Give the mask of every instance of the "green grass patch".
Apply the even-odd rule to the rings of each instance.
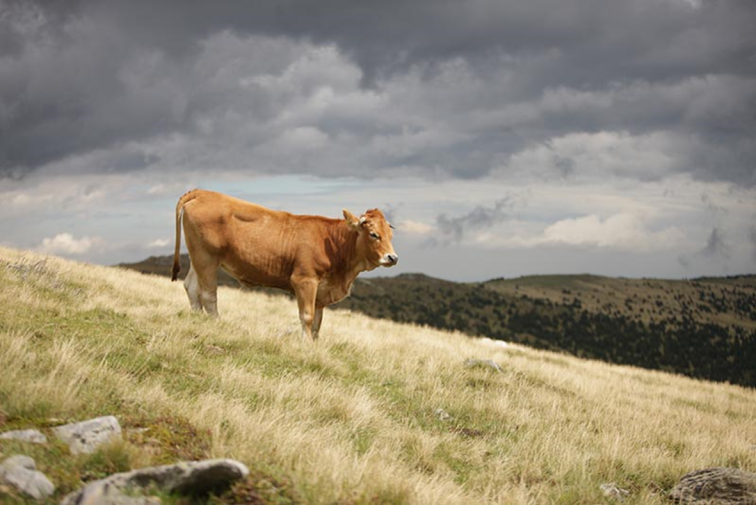
[[[211,505],[293,505],[303,503],[304,499],[290,478],[280,475],[275,475],[270,471],[265,471],[251,467],[249,476],[245,479],[236,483],[227,491],[219,495],[210,497],[206,504]]]
[[[137,417],[127,417],[122,421],[126,427],[126,438],[132,445],[140,447],[151,455],[150,459],[153,464],[169,464],[178,461],[191,461],[209,458],[212,438],[210,431],[197,428],[180,416],[173,415],[150,418],[142,415]]]

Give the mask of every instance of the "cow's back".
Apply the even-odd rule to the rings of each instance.
[[[260,285],[292,290],[291,279],[298,269],[317,271],[324,266],[322,255],[318,250],[322,243],[323,228],[333,220],[311,216],[298,216],[270,209],[235,198],[209,191],[198,190],[197,195],[185,205],[184,226],[190,255],[210,257],[221,267],[246,285]]]

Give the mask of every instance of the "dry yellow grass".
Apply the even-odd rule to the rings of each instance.
[[[289,299],[220,288],[219,298],[220,321],[190,313],[181,284],[124,270],[76,263],[0,247],[0,430],[108,414],[123,418],[128,433],[130,419],[182,418],[201,431],[210,433],[208,456],[235,458],[291,484],[290,495],[305,503],[594,503],[607,501],[598,486],[611,482],[631,492],[628,503],[665,503],[666,493],[683,474],[706,466],[733,466],[756,472],[756,391],[725,384],[709,383],[667,374],[605,364],[423,328],[370,319],[354,313],[331,311],[326,314],[321,340],[315,345],[300,340],[295,305]],[[504,371],[464,366],[466,358],[493,359]],[[149,464],[151,458],[132,457],[132,465]],[[436,409],[442,409],[452,417],[441,421]],[[52,461],[42,467],[66,464]]]

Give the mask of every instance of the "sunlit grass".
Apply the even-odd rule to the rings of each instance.
[[[79,264],[22,251],[0,250],[0,430],[49,426],[106,414],[116,415],[124,426],[126,440],[85,461],[61,457],[64,447],[33,448],[43,470],[58,478],[56,498],[104,471],[206,457],[232,457],[250,466],[257,477],[286,483],[280,495],[264,494],[269,501],[319,503],[595,503],[605,501],[599,486],[610,481],[631,492],[628,503],[665,503],[667,490],[687,471],[713,466],[733,466],[756,471],[756,392],[743,388],[574,358],[515,346],[503,347],[466,336],[372,319],[350,312],[327,312],[320,341],[314,345],[300,340],[295,305],[290,299],[221,288],[219,295],[220,321],[191,313],[181,284],[118,269]],[[503,371],[465,367],[467,358],[493,359]],[[19,442],[0,442],[0,458],[24,448]],[[452,416],[442,421],[438,408]]]

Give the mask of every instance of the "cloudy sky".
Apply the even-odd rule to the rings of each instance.
[[[453,280],[478,280],[538,273],[592,273],[618,276],[675,278],[756,272],[756,3],[752,0],[529,0],[298,1],[74,0],[57,2],[0,0],[0,243],[107,265],[172,252],[174,203],[183,192],[194,187],[215,189],[277,209],[339,217],[343,207],[357,214],[374,207],[382,208],[397,227],[394,244],[400,257],[399,266],[379,273],[421,272]]]

